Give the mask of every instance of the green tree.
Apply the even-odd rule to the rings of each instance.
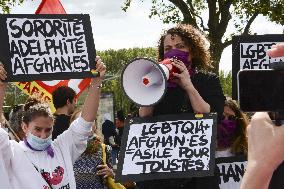
[[[255,19],[260,15],[264,15],[269,20],[280,24],[284,24],[284,16],[283,10],[284,4],[284,0],[206,0],[152,0],[152,5],[149,17],[157,16],[161,18],[164,23],[186,23],[194,26],[207,33],[210,41],[210,50],[213,62],[214,72],[218,74],[220,60],[223,50],[232,43],[231,36],[234,35],[246,35],[250,33],[251,26]],[[227,30],[229,22],[232,22],[235,26],[235,32],[230,34],[225,34]],[[125,12],[133,0],[124,0],[124,4],[122,8]],[[143,2],[145,0],[138,0]]]
[[[13,6],[18,5],[24,2],[24,0],[0,0],[0,8],[2,9],[3,13],[10,13],[10,8]]]
[[[18,88],[12,83],[8,83],[7,87],[6,92],[4,103],[4,106],[7,107],[3,110],[6,112],[10,110],[9,106],[10,107],[12,107],[17,104],[21,104],[25,103],[25,102],[28,97],[29,96],[25,94]]]
[[[122,71],[126,65],[136,58],[141,57],[147,57],[155,60],[157,56],[157,52],[155,48],[131,48],[129,49],[124,49],[114,50],[112,49],[103,51],[99,51],[96,53],[100,56],[107,67],[107,73],[103,85],[102,92],[113,92],[114,96],[115,111],[122,109],[126,115],[129,113],[137,111],[137,106],[132,102],[128,98],[124,93],[121,86],[121,81],[120,79]],[[79,103],[83,100],[85,95],[83,93],[79,99]]]
[[[219,73],[219,77],[220,81],[223,91],[224,95],[231,97],[232,97],[232,73],[231,71],[227,73],[223,72],[225,71],[220,71]]]

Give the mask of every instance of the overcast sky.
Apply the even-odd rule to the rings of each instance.
[[[124,0],[60,0],[68,14],[90,14],[91,18],[92,26],[96,48],[98,50],[115,49],[139,47],[155,47],[158,39],[162,30],[170,27],[171,25],[164,24],[157,18],[149,19],[148,15],[150,11],[151,1],[145,0],[144,3],[140,3],[140,0],[134,0],[127,12],[122,11],[121,8]],[[267,21],[262,16],[256,20],[252,26],[252,32],[260,34],[273,34],[271,33],[280,34],[283,30],[283,26],[277,25]],[[35,0],[33,1],[27,0],[22,5],[13,7],[11,13],[18,14],[33,14],[42,0]],[[231,70],[232,58],[231,47],[229,47],[224,50],[220,65],[220,69],[227,71]],[[232,31],[234,27],[231,27],[227,30]]]

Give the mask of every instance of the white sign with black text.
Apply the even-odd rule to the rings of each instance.
[[[80,79],[93,76],[90,70],[95,69],[95,57],[96,55],[90,19],[89,15],[79,14],[75,15],[63,14],[58,15],[42,14],[34,15],[16,14],[10,15],[0,15],[0,61],[3,62],[8,76],[6,81],[34,81],[38,80],[45,81],[71,79]]]
[[[82,20],[46,19],[11,18],[7,18],[7,25],[9,38],[10,48],[12,55],[11,63],[13,64],[12,69],[14,75],[23,74],[36,74],[54,72],[52,73],[71,72],[90,71],[88,64],[88,55]]]
[[[189,116],[187,120],[184,116],[179,119],[171,119],[163,120],[164,116],[159,118],[154,118],[155,120],[136,123],[135,122],[129,126],[127,141],[125,141],[125,147],[123,150],[123,163],[121,169],[121,175],[145,175],[155,173],[186,173],[191,172],[190,176],[199,176],[203,174],[200,172],[209,172],[212,164],[212,156],[215,152],[212,144],[215,133],[214,127],[216,120],[212,118],[192,119]],[[175,118],[179,118],[177,114]]]
[[[269,64],[273,62],[284,61],[284,57],[273,58],[269,57],[266,53],[268,49],[271,49],[271,46],[276,44],[279,42],[259,42],[255,43],[240,43],[240,69],[269,69]]]
[[[240,159],[239,159],[235,157],[228,157],[226,158],[217,158],[216,161],[217,170],[217,174],[219,181],[219,188],[222,189],[239,189],[241,184],[242,179],[245,172],[245,170],[247,163],[247,162],[244,156]],[[221,161],[219,160],[222,159]]]

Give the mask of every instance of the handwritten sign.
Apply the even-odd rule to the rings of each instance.
[[[122,181],[129,180],[134,180],[136,181],[143,180],[174,178],[180,178],[198,176],[214,175],[214,168],[215,140],[216,136],[215,132],[216,126],[216,114],[207,114],[200,118],[195,118],[193,114],[184,114],[182,115],[174,115],[160,116],[144,119],[140,118],[136,118],[130,125],[125,127],[120,156],[118,167],[117,179]]]
[[[1,59],[4,63],[5,67],[8,72],[8,81],[52,80],[57,79],[83,78],[92,76],[91,71],[95,66],[94,62],[95,52],[91,29],[90,19],[88,15],[1,15],[0,19],[1,29],[1,34],[0,41],[3,46],[2,48],[3,52]]]
[[[247,69],[269,69],[269,64],[275,62],[284,61],[284,57],[270,58],[266,53],[268,49],[271,49],[271,46],[284,41],[284,35],[278,34],[271,34],[269,35],[255,35],[237,36],[233,37],[232,52],[232,95],[234,99],[237,99],[237,93],[238,95],[237,86],[237,74],[240,70]]]
[[[267,49],[271,49],[271,46],[277,44],[277,42],[262,42],[258,43],[240,43],[240,69],[269,69],[269,64],[275,62],[284,60],[284,57],[274,58],[269,57],[266,53]]]
[[[216,174],[218,180],[219,186],[220,189],[239,189],[241,184],[242,179],[245,172],[245,170],[247,163],[246,157],[242,156],[239,156],[235,157],[227,157],[217,158],[216,161],[216,165],[217,169]]]

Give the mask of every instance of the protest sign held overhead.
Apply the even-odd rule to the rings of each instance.
[[[272,46],[273,45],[277,44],[274,42],[261,42],[257,43],[240,43],[240,69],[269,69],[269,64],[273,62],[284,60],[284,57],[276,58],[272,58],[267,55],[266,52],[269,48],[270,50]]]
[[[19,82],[14,82],[14,85],[18,87],[23,92],[28,95],[32,95],[35,93],[39,93],[43,99],[47,99],[51,108],[52,112],[56,112],[54,106],[52,102],[52,93],[57,87],[62,86],[68,86],[72,88],[76,93],[77,98],[89,84],[91,79],[90,78],[86,78],[84,79],[76,79],[49,81],[41,81]],[[66,13],[60,1],[58,0],[42,0],[41,4],[39,6],[36,11],[36,14],[66,14]]]
[[[1,59],[8,73],[7,81],[22,81],[45,80],[51,80],[93,77],[91,70],[95,68],[95,51],[89,15],[60,15],[1,15],[0,20],[1,28],[0,30],[1,34],[0,41],[2,45],[1,48]]]
[[[214,159],[215,149],[216,129],[216,119],[217,115],[214,113],[209,114],[203,114],[200,119],[193,114],[172,115],[162,116],[158,116],[150,118],[135,118],[131,124],[126,127],[123,136],[120,155],[119,157],[118,170],[116,176],[117,180],[122,181],[131,180],[136,181],[158,179],[181,178],[213,175],[214,171]]]
[[[267,35],[245,35],[237,36],[233,37],[232,50],[232,93],[233,99],[237,99],[238,94],[237,85],[237,75],[240,70],[245,70],[250,69],[248,70],[263,69],[269,69],[269,65],[275,62],[284,61],[284,57],[270,58],[266,53],[268,49],[271,49],[272,45],[279,43],[284,42],[284,36],[280,34],[271,34]]]

